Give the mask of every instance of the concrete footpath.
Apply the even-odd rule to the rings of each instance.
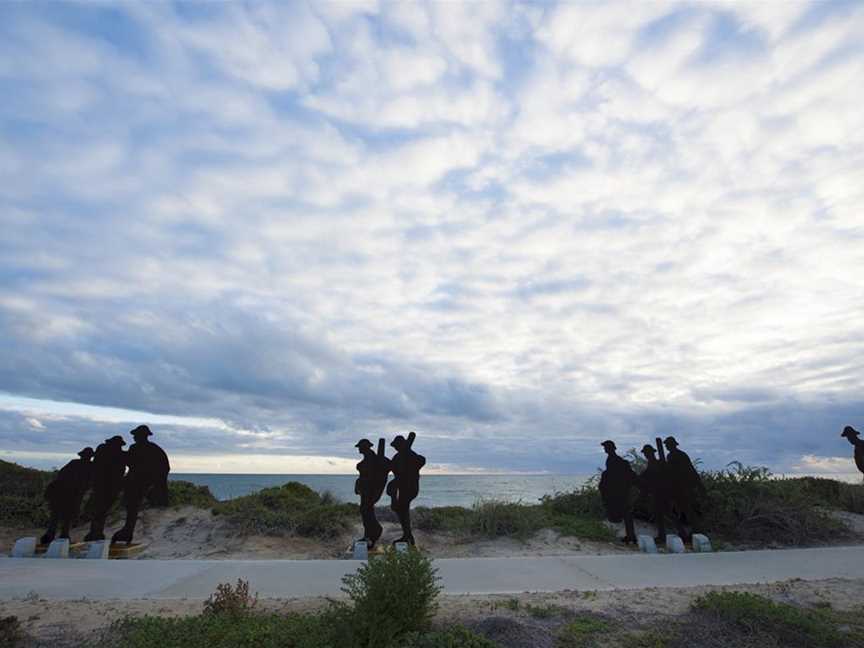
[[[447,559],[434,560],[446,594],[498,594],[576,590],[604,590],[778,582],[790,579],[864,578],[864,546],[670,555],[627,554],[623,555]],[[345,560],[131,560],[123,561],[27,559],[0,558],[0,601],[37,595],[46,599],[206,599],[219,583],[249,580],[251,589],[263,597],[281,598],[340,595],[341,577],[357,569],[359,562]]]

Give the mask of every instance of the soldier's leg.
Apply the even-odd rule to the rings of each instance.
[[[660,543],[665,543],[666,534],[665,523],[665,516],[667,507],[662,498],[655,496],[654,499],[654,510],[657,535],[654,540]]]
[[[50,515],[47,529],[40,539],[40,544],[46,545],[53,541],[56,535],[58,520],[58,513],[56,505],[54,502],[49,502],[50,511]]]
[[[97,541],[104,540],[104,528],[107,514],[113,504],[115,494],[101,490],[94,493],[93,497],[92,514],[90,529],[88,533],[85,537],[85,541]]]
[[[636,543],[636,538],[635,529],[632,511],[628,506],[624,513],[625,536],[622,540],[626,543],[627,542]]]
[[[125,497],[124,498],[126,506],[126,516],[124,526],[112,535],[112,543],[120,542],[131,543],[132,541],[138,515],[144,494],[144,489],[136,484],[131,485],[127,484]]]

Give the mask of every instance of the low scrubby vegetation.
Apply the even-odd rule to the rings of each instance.
[[[392,551],[371,560],[357,571],[343,579],[343,591],[347,594],[348,602],[335,602],[321,612],[281,614],[259,611],[248,583],[222,584],[207,602],[201,614],[184,618],[126,618],[112,625],[97,644],[104,647],[145,648],[233,648],[237,647],[330,648],[495,648],[495,644],[460,626],[431,627],[440,590],[432,562],[415,549],[402,553]]]
[[[567,496],[545,498],[540,504],[530,504],[492,500],[480,500],[472,508],[458,507],[417,508],[413,515],[415,528],[427,531],[442,531],[454,534],[468,540],[475,538],[493,539],[500,537],[509,537],[526,540],[542,528],[553,528],[563,535],[579,537],[585,539],[605,541],[614,539],[614,533],[602,522],[602,516],[586,514],[577,509],[569,508],[566,502]]]
[[[359,516],[359,507],[355,504],[340,503],[328,494],[321,495],[307,486],[296,482],[290,482],[278,487],[268,488],[251,494],[216,504],[213,508],[214,514],[224,516],[239,533],[278,536],[297,536],[327,539],[338,537],[347,532]]]
[[[827,608],[804,608],[784,603],[778,603],[758,595],[741,592],[712,592],[696,599],[690,613],[679,619],[642,629],[628,637],[623,645],[629,648],[688,648],[695,646],[711,648],[864,648],[864,609],[838,611]]]

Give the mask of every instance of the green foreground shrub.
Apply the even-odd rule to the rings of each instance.
[[[438,578],[430,560],[417,550],[412,549],[405,552],[391,551],[362,565],[356,572],[343,578],[343,590],[352,601],[351,625],[355,645],[366,646],[388,646],[395,638],[410,632],[419,632],[427,629],[437,609],[437,598],[441,590],[438,584]]]

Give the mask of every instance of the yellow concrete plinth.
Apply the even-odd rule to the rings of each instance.
[[[129,544],[121,543],[111,544],[109,551],[109,559],[124,559],[136,557],[144,551],[147,547],[149,543],[133,543]]]

